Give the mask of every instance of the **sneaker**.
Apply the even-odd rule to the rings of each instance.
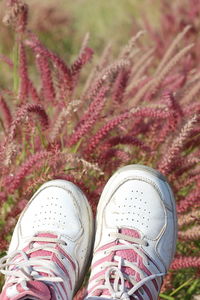
[[[129,165],[118,170],[109,180],[104,189],[98,205],[96,223],[96,233],[94,251],[91,270],[91,274],[89,280],[87,300],[92,299],[106,298],[113,299],[149,299],[153,300],[158,298],[159,292],[162,284],[163,278],[167,271],[175,253],[177,234],[177,222],[175,205],[175,201],[170,187],[166,180],[166,178],[154,169],[140,165]]]
[[[93,228],[93,220],[91,210],[87,200],[83,193],[77,186],[70,182],[63,180],[53,180],[44,184],[40,188],[34,195],[22,213],[15,228],[7,255],[0,260],[0,270],[5,276],[6,280],[2,292],[0,296],[0,300],[34,299],[45,300],[72,299],[73,294],[77,291],[83,279],[89,259],[92,244]]]

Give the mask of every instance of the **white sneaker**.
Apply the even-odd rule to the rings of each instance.
[[[118,170],[110,179],[105,187],[100,200],[97,211],[95,244],[90,277],[89,282],[87,300],[92,299],[107,298],[112,299],[157,299],[158,297],[163,278],[166,273],[173,258],[176,247],[177,225],[175,202],[172,192],[164,176],[155,170],[141,165],[129,165]]]
[[[83,279],[89,259],[92,244],[93,230],[93,220],[91,210],[87,200],[83,193],[77,186],[70,182],[63,180],[54,180],[46,183],[36,192],[22,213],[15,228],[7,256],[0,260],[0,270],[6,277],[6,281],[0,299],[5,300],[31,299],[50,300],[66,299],[70,300],[75,292],[79,287]]]

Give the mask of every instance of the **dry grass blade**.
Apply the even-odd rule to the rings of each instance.
[[[101,70],[106,67],[107,64],[109,59],[112,47],[112,43],[110,41],[105,48],[100,58],[100,60],[97,66],[97,69],[100,70]]]
[[[151,56],[145,61],[144,62],[138,69],[138,70],[133,77],[133,80],[137,80],[141,78],[141,77],[149,66],[150,66],[154,58],[155,57]]]
[[[178,234],[179,239],[184,240],[188,240],[186,241],[193,240],[199,240],[200,238],[200,225],[196,225],[198,226],[193,226],[192,228],[188,229],[187,230],[182,232],[183,231],[179,231]]]
[[[155,50],[154,48],[149,50],[141,56],[133,66],[131,70],[132,75],[133,73],[133,78],[131,75],[132,80],[130,81],[133,82],[135,78],[135,75],[136,77],[138,71],[149,58],[152,57],[152,53],[153,54]]]
[[[180,215],[178,219],[178,224],[179,228],[184,227],[182,226],[188,225],[193,223],[198,219],[200,219],[200,209],[198,209],[196,210],[183,215]]]
[[[194,96],[197,96],[200,90],[200,81],[198,81],[189,91],[182,99],[181,102],[183,103],[187,103],[191,101],[196,97]]]
[[[149,81],[140,89],[139,89],[135,96],[134,96],[132,100],[129,101],[129,103],[130,107],[137,105],[141,99],[145,94],[151,87],[155,81],[155,79],[153,79]]]
[[[137,40],[143,35],[144,35],[145,31],[143,30],[142,30],[138,32],[135,36],[130,39],[128,43],[124,48],[123,50],[122,48],[122,51],[119,56],[119,59],[127,59],[131,54],[131,53],[133,50],[135,46]]]
[[[178,154],[181,150],[187,138],[188,138],[192,131],[194,127],[198,121],[199,120],[198,115],[193,115],[182,128],[179,135],[174,140],[171,146],[161,162],[159,166],[160,171],[164,173],[166,176],[171,171],[172,165]]]
[[[79,53],[79,55],[81,55],[83,51],[84,51],[88,44],[90,38],[90,34],[88,33],[87,32],[83,40]]]
[[[101,70],[105,67],[108,62],[109,57],[111,50],[112,45],[110,42],[105,48],[103,52],[103,53],[100,58],[100,62],[94,67],[93,68],[90,73],[83,88],[82,94],[83,96],[81,97],[85,98],[88,91],[94,80],[94,79]]]
[[[90,171],[94,171],[99,173],[99,175],[104,175],[104,173],[100,167],[97,165],[99,164],[91,163],[88,161],[82,158],[78,159],[80,158],[77,158],[77,162],[80,162],[82,165],[83,166],[82,173],[84,173],[88,170]]]
[[[85,96],[86,97],[89,99],[95,96],[99,90],[99,88],[106,82],[108,85],[111,79],[122,69],[126,69],[130,64],[128,60],[117,60],[117,61],[110,65],[106,68],[101,71],[94,82],[90,87],[88,91]]]
[[[180,99],[181,103],[183,103],[183,99],[187,96],[197,83],[199,83],[200,79],[200,73],[198,73],[196,74],[190,74],[192,75],[188,76],[188,79],[184,86],[179,90],[177,91],[176,96],[176,97]],[[196,70],[194,71],[196,72]]]
[[[71,101],[67,107],[68,108],[64,108],[59,114],[56,121],[53,125],[53,126],[50,131],[50,139],[52,143],[56,138],[65,124],[67,123],[66,117],[68,117],[72,112],[77,110],[78,107],[81,102],[80,100],[73,100],[75,101]]]
[[[169,73],[177,64],[186,54],[190,52],[191,48],[193,48],[194,44],[190,44],[182,49],[169,61],[165,67],[164,66],[162,70],[154,79],[154,83],[152,87],[153,92],[159,87],[163,80]]]
[[[191,44],[189,45],[188,45],[179,51],[168,63],[163,69],[160,73],[159,76],[154,77],[154,78],[146,83],[136,94],[132,100],[130,104],[133,105],[137,105],[138,103],[148,90],[154,92],[159,87],[163,80],[168,74],[177,64],[191,49],[194,45],[195,44]]]
[[[160,73],[169,59],[170,59],[174,52],[176,48],[176,47],[190,29],[191,27],[191,25],[187,25],[181,33],[179,33],[170,46],[166,52],[157,69],[155,73],[156,76]]]

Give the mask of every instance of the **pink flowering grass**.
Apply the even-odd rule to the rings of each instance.
[[[156,168],[167,176],[175,194],[179,221],[179,241],[176,256],[171,266],[171,270],[164,283],[161,297],[169,295],[176,288],[185,282],[191,274],[194,280],[198,279],[200,263],[199,249],[200,169],[199,163],[200,127],[200,110],[199,97],[200,91],[199,56],[194,54],[196,44],[191,26],[183,27],[182,31],[172,36],[169,45],[161,44],[156,34],[153,49],[149,47],[148,40],[142,43],[142,32],[133,37],[125,47],[119,50],[119,54],[114,60],[110,58],[110,47],[105,50],[96,67],[92,63],[93,50],[88,46],[88,35],[84,40],[76,59],[70,65],[57,54],[46,48],[36,35],[27,30],[28,7],[21,0],[8,2],[8,12],[5,22],[15,27],[15,49],[18,57],[13,61],[5,56],[3,61],[9,65],[14,75],[14,87],[0,92],[0,187],[0,246],[3,255],[8,245],[16,219],[35,190],[47,180],[61,178],[72,181],[80,186],[87,195],[95,215],[100,194],[106,182],[116,169],[127,164],[143,164]],[[34,80],[30,79],[33,71],[28,62],[30,56],[34,61]],[[84,289],[77,294],[77,299],[82,299]],[[195,280],[195,292],[198,291],[199,282]],[[149,27],[150,36],[154,36],[154,31]],[[87,64],[87,73],[81,73]],[[176,299],[183,299],[181,292]]]

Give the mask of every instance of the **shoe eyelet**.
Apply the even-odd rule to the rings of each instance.
[[[149,245],[149,243],[147,241],[145,246],[148,247]]]
[[[31,250],[34,248],[33,244],[35,243],[31,242],[30,241],[29,248]]]

